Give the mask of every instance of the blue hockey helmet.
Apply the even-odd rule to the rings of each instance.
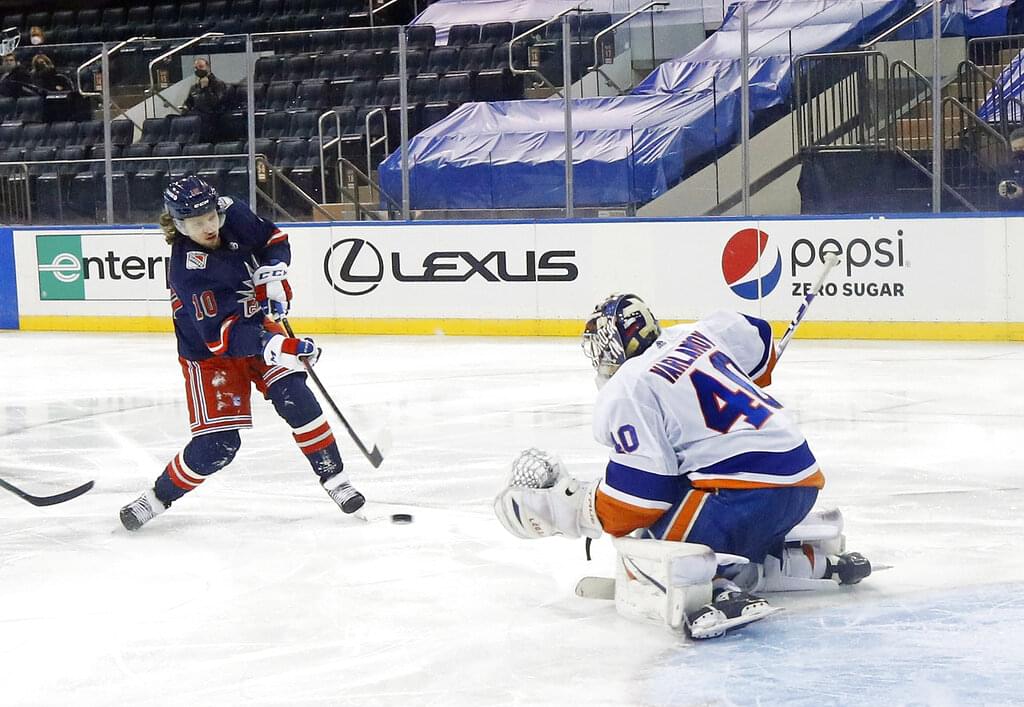
[[[179,231],[185,232],[184,220],[191,217],[200,216],[218,209],[218,195],[216,190],[204,180],[194,175],[189,175],[172,181],[163,192],[164,204]]]
[[[611,377],[626,360],[642,353],[654,343],[661,334],[661,327],[645,302],[635,294],[613,294],[597,305],[587,321],[583,335],[583,349],[597,371],[599,378],[605,380]]]

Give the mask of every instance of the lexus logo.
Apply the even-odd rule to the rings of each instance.
[[[384,262],[381,254],[373,244],[361,238],[350,238],[335,242],[328,251],[324,260],[324,272],[328,281],[336,291],[349,295],[363,295],[375,290],[384,278]]]

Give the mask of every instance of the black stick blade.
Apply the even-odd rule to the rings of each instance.
[[[0,478],[0,488],[3,488],[15,494],[35,506],[48,506],[66,502],[84,494],[93,488],[94,484],[91,480],[80,486],[62,493],[50,496],[34,496],[25,492]]]

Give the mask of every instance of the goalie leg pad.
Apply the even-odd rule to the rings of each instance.
[[[674,629],[680,629],[686,622],[686,616],[712,600],[712,582],[717,566],[715,554],[705,545],[624,537],[612,540],[618,554],[615,582],[615,602],[618,613],[632,619],[665,624]]]

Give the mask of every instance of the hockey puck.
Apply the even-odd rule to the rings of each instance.
[[[413,518],[411,514],[405,513],[397,513],[391,515],[391,522],[397,524],[408,524],[412,522]]]

